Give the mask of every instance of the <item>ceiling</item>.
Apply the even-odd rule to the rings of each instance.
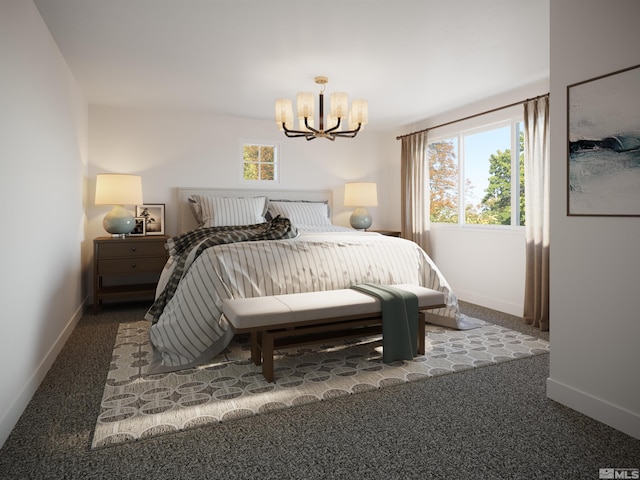
[[[364,98],[369,101],[369,128],[379,130],[399,128],[492,96],[549,79],[549,0],[251,0],[33,0],[36,5],[89,103],[128,107],[186,109],[254,119],[273,120],[275,98],[294,98],[297,91],[319,92],[312,79],[320,74],[329,77],[326,92],[345,91],[351,99]]]

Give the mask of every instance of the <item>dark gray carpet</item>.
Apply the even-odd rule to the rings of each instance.
[[[140,319],[145,311],[144,305],[108,306],[96,316],[85,314],[0,452],[0,478],[7,479],[328,479],[579,479],[598,479],[600,467],[640,467],[640,442],[545,398],[545,381],[548,375],[548,355],[544,355],[415,382],[170,435],[91,451],[90,445],[118,323]],[[537,330],[526,327],[520,319],[463,303],[463,311],[473,316],[542,337]]]

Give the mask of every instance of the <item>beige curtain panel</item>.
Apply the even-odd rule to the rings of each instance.
[[[402,237],[413,241],[422,247],[430,255],[431,255],[429,237],[430,222],[429,169],[427,153],[427,133],[424,131],[402,137],[401,160],[402,195],[401,204],[401,227]]]
[[[549,96],[524,102],[525,186],[526,204],[525,208],[526,252],[526,271],[524,309],[523,314],[526,323],[538,327],[544,331],[549,330],[549,251],[550,195],[549,100]]]

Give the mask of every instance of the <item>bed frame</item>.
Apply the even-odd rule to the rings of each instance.
[[[192,195],[214,196],[225,197],[246,197],[265,196],[273,200],[281,199],[286,200],[327,201],[329,205],[329,211],[332,212],[332,190],[277,190],[231,189],[209,188],[186,188],[180,187],[178,190],[178,233],[181,234],[192,230],[196,228],[197,224],[188,204],[188,197]]]

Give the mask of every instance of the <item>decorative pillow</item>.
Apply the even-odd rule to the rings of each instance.
[[[189,198],[189,203],[199,224],[203,227],[250,225],[264,223],[267,204],[267,198],[263,196],[259,197],[246,198],[216,197],[194,195]]]
[[[202,227],[204,223],[202,216],[202,210],[195,195],[190,195],[187,200],[189,207],[193,215],[197,222],[198,227]]]
[[[289,219],[295,225],[301,224],[304,225],[331,225],[329,214],[328,202],[289,201],[283,200],[269,200],[268,209],[272,217],[279,215]]]

